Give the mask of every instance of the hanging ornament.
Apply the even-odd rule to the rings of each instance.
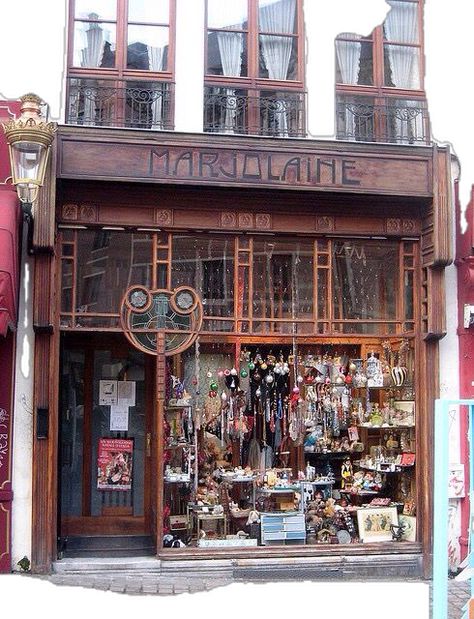
[[[225,369],[224,372],[224,376],[229,376],[231,373],[232,372],[228,369]]]
[[[213,391],[217,391],[218,387],[218,385],[216,381],[212,381],[209,386],[210,390]]]
[[[250,369],[251,371],[255,369],[255,363],[252,362],[248,364],[249,371]]]
[[[349,365],[349,370],[351,373],[355,373],[357,369],[356,363],[352,362]]]
[[[298,394],[300,393],[300,389],[296,386],[295,386],[292,391],[293,391],[294,394]]]
[[[344,379],[346,384],[351,384],[352,382],[352,376],[349,374],[347,374]]]
[[[267,364],[264,362],[260,364],[262,365],[260,366],[262,370],[266,370],[267,368]]]
[[[261,375],[257,372],[255,372],[252,377],[254,382],[256,383],[260,383],[261,379]]]
[[[224,377],[224,372],[223,370],[219,370],[217,373],[218,377],[220,378]]]
[[[221,395],[221,399],[224,403],[227,399],[227,394],[224,392],[223,391]]]
[[[209,370],[206,375],[208,379],[209,378],[212,378],[213,375],[211,371]]]
[[[256,397],[258,397],[258,399],[261,395],[261,390],[259,387],[255,392]]]
[[[209,393],[209,397],[211,398],[215,398],[217,396],[217,392],[212,390],[210,390]]]
[[[244,369],[242,369],[240,373],[240,375],[242,378],[246,378],[248,376],[248,372]]]
[[[343,374],[339,374],[336,379],[336,383],[339,384],[344,384],[345,380],[345,378]]]
[[[286,361],[283,366],[283,371],[286,375],[287,374],[290,372],[290,368],[288,363]]]
[[[236,376],[238,374],[237,370],[233,367],[230,371],[230,373],[232,376]]]
[[[197,385],[198,383],[197,377],[195,376],[193,376],[192,379],[192,383],[193,385]]]
[[[266,378],[265,376],[265,382],[266,380],[267,384],[271,384],[274,380],[274,378],[272,374],[267,374]]]
[[[302,376],[300,375],[298,375],[297,378],[297,383],[301,384],[301,382],[302,384],[304,380]]]
[[[280,375],[282,372],[282,367],[281,363],[277,363],[275,366],[274,371],[275,374]]]

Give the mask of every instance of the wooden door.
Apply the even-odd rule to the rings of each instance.
[[[101,535],[146,535],[151,532],[150,487],[152,413],[153,409],[153,358],[129,347],[124,337],[108,334],[97,337],[87,334],[79,338],[65,337],[62,347],[60,386],[60,412],[59,493],[60,537]]]

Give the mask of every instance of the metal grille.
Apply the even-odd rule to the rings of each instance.
[[[172,117],[172,106],[173,84],[166,82],[127,82],[125,86],[119,87],[116,82],[89,78],[69,78],[66,123],[76,125],[118,127],[165,130],[173,130]]]
[[[400,144],[413,144],[430,145],[430,135],[428,111],[426,105],[423,101],[392,100],[388,99],[385,105],[379,105],[355,99],[338,99],[337,104],[337,139],[368,142],[384,142]]]
[[[246,134],[277,137],[302,137],[306,136],[305,123],[306,93],[301,92],[297,93],[285,91],[250,91],[227,87],[205,87],[204,98],[204,131],[209,132],[235,134]]]

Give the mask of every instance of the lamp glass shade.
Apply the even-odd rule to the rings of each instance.
[[[13,182],[17,187],[17,191],[19,198],[22,202],[33,202],[36,198],[39,186],[43,186],[45,172],[48,156],[49,148],[42,144],[29,141],[17,141],[10,145]]]

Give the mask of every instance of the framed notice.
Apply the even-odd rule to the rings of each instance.
[[[99,405],[117,405],[117,380],[99,380]]]
[[[110,490],[127,491],[131,490],[132,478],[133,450],[133,439],[124,439],[100,438],[98,448],[98,475],[97,488],[100,490]]]

